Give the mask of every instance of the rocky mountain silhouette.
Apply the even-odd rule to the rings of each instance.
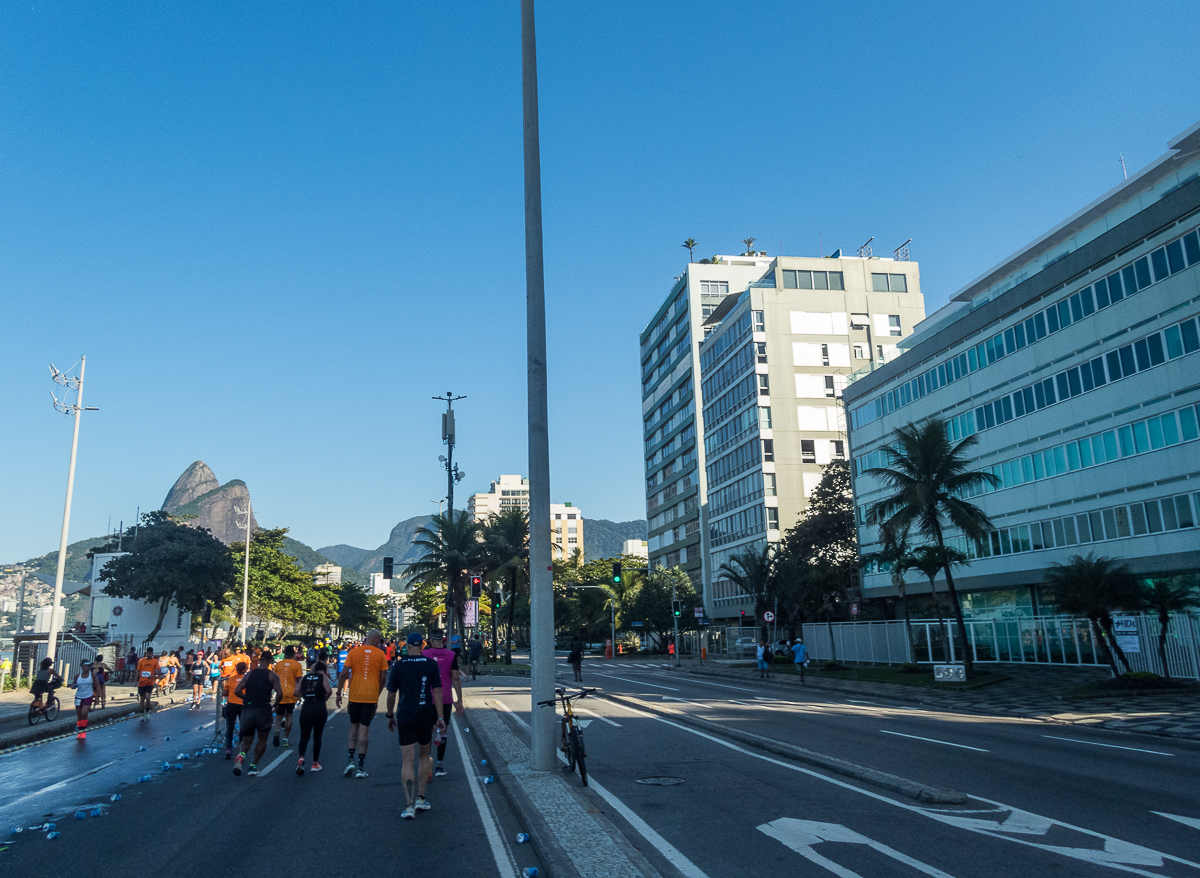
[[[162,507],[163,511],[178,515],[195,515],[194,524],[209,529],[215,537],[227,544],[245,541],[245,527],[238,525],[241,518],[235,510],[250,508],[250,496],[244,481],[234,479],[221,486],[212,470],[202,461],[194,461],[182,474],[169,491]],[[252,515],[251,527],[257,531],[259,525]]]

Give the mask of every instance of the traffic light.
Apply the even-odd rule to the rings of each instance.
[[[471,596],[473,599],[477,599],[481,596],[482,584],[482,578],[476,574],[471,577]]]
[[[741,622],[741,627],[745,627],[745,620],[746,614],[745,610],[740,610]]]
[[[675,617],[681,617],[681,600],[672,600],[672,612]]]
[[[613,567],[612,574],[612,581],[614,585],[619,585],[622,581],[622,566],[620,561],[614,561],[612,567]]]
[[[383,560],[383,578],[389,580],[393,578],[393,557],[385,557]]]

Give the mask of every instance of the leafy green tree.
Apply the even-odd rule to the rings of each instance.
[[[483,546],[481,564],[489,576],[507,586],[506,607],[508,611],[508,631],[505,637],[505,664],[511,664],[512,645],[518,590],[522,580],[528,582],[529,532],[529,520],[527,512],[519,507],[509,507],[489,517],[482,529]]]
[[[416,617],[417,625],[427,628],[432,626],[435,617],[434,608],[444,603],[445,584],[431,577],[423,581],[415,583],[409,593],[402,598],[402,606]]]
[[[740,240],[745,246],[746,250],[743,255],[751,255],[753,246],[757,239],[753,237],[749,237]]]
[[[769,603],[774,584],[773,545],[764,542],[760,545],[751,545],[734,554],[729,561],[721,564],[718,573],[733,583],[744,594],[751,598],[754,604],[756,618],[761,621],[765,612],[771,607]],[[761,636],[764,640],[769,638],[767,624],[762,621]]]
[[[248,607],[248,613],[260,618],[279,621],[290,629],[304,622],[311,631],[325,629],[336,621],[338,609],[338,586],[331,584],[315,583],[313,574],[303,569],[294,557],[286,551],[287,528],[259,529],[251,535]],[[236,566],[244,561],[244,542],[234,542],[229,547],[230,559]],[[240,582],[228,594],[227,603],[239,607],[241,599]]]
[[[866,470],[867,474],[877,478],[894,491],[890,496],[872,505],[867,519],[875,525],[886,525],[897,531],[914,529],[932,539],[939,551],[945,551],[944,529],[947,525],[957,528],[978,545],[993,526],[983,509],[961,498],[973,489],[998,483],[998,479],[990,473],[970,469],[965,452],[977,443],[977,436],[967,437],[956,444],[952,442],[945,421],[933,418],[919,425],[911,423],[894,429],[891,444],[885,448],[889,465]],[[961,643],[964,668],[969,676],[973,672],[973,663],[960,602],[950,564],[944,567]]]
[[[864,562],[874,562],[889,569],[892,585],[896,590],[901,606],[910,657],[913,645],[909,608],[907,603],[905,573],[913,567],[913,557],[907,531],[896,532],[892,528],[884,526],[880,529],[881,547],[878,551],[863,557]]]
[[[689,250],[689,262],[694,261],[694,252],[697,242],[689,236],[682,245],[685,248]]]
[[[107,580],[106,591],[111,596],[159,604],[156,622],[147,639],[152,641],[159,631],[171,602],[193,614],[203,613],[207,602],[219,602],[236,581],[237,571],[225,546],[205,528],[191,527],[175,520],[165,512],[158,510],[143,514],[135,541],[132,527],[125,536],[122,547],[128,553],[109,560],[101,570],[101,576]],[[116,552],[116,543],[112,542],[96,552]]]
[[[1143,608],[1157,614],[1160,626],[1158,641],[1158,648],[1164,677],[1171,678],[1167,660],[1166,645],[1171,614],[1187,612],[1200,604],[1197,577],[1193,575],[1178,575],[1160,578],[1150,581],[1143,589]]]
[[[1096,557],[1090,552],[1086,558],[1078,555],[1071,557],[1066,564],[1055,563],[1046,574],[1046,581],[1052,586],[1055,602],[1060,611],[1085,616],[1089,620],[1095,640],[1100,644],[1102,653],[1109,664],[1114,677],[1120,674],[1113,652],[1129,672],[1131,666],[1113,635],[1112,611],[1117,610],[1132,610],[1141,608],[1144,599],[1136,580],[1127,566],[1107,557]]]
[[[919,572],[929,580],[930,591],[939,625],[939,631],[944,630],[944,625],[941,599],[937,591],[935,582],[937,575],[949,566],[956,565],[964,565],[968,563],[967,556],[959,550],[951,546],[924,545],[913,549],[911,558],[908,564],[910,568]]]
[[[339,628],[344,632],[365,632],[372,629],[382,630],[387,626],[386,612],[381,596],[369,595],[360,587],[353,583],[342,583],[338,590],[339,603],[336,621]]]
[[[480,539],[480,528],[467,510],[431,516],[429,525],[417,528],[412,545],[422,551],[421,557],[407,566],[406,572],[411,582],[438,580],[448,583],[447,611],[451,631],[462,630],[462,615],[467,597],[466,587],[469,571],[482,565],[485,559],[484,546]]]
[[[658,635],[660,651],[673,634],[675,618],[672,611],[672,588],[676,597],[686,607],[698,604],[698,596],[690,577],[678,566],[669,568],[656,566],[646,575],[633,600],[631,612],[634,617],[641,620]]]

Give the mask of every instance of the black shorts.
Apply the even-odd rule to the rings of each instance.
[[[138,693],[139,697],[149,697],[154,691],[157,685],[153,684],[143,686],[138,686]]]
[[[272,712],[270,706],[258,707],[243,706],[240,715],[239,724],[243,738],[255,731],[265,734],[270,731],[273,724]]]
[[[277,716],[289,715],[293,713],[297,702],[281,702],[276,705],[275,712]]]
[[[424,746],[431,744],[433,733],[433,728],[437,720],[437,715],[433,707],[425,707],[412,720],[398,725],[399,742],[402,747],[417,744]]]
[[[347,711],[351,724],[357,724],[363,726],[369,726],[377,710],[377,703],[349,702]]]

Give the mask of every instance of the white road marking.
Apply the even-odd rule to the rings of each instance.
[[[765,704],[757,704],[730,699],[730,703],[746,706],[751,706],[778,711],[786,711],[786,709],[781,707]]]
[[[850,699],[846,699],[847,702],[859,704],[876,704],[876,702],[863,700]]]
[[[722,684],[718,684],[700,680],[690,680],[689,678],[688,682],[703,685],[711,686],[745,692],[755,692],[760,690]],[[658,676],[668,676],[666,675],[655,675]]]
[[[289,750],[284,750],[275,759],[259,772],[260,777],[265,776],[268,774],[288,756],[294,755],[293,751]]]
[[[618,723],[586,708],[576,707],[576,712],[583,713],[617,728],[622,728],[621,724]]]
[[[757,826],[758,830],[771,837],[775,838],[810,861],[843,878],[862,878],[859,874],[845,868],[815,852],[813,846],[825,841],[865,845],[893,859],[906,864],[933,878],[954,878],[947,873],[904,854],[888,846],[870,839],[841,825],[822,823],[791,818],[783,818]]]
[[[706,708],[710,706],[697,702],[691,701],[687,699],[664,695],[662,697],[664,701],[670,701],[688,704],[702,708]]]
[[[1171,814],[1164,812],[1153,811],[1155,814],[1191,827],[1196,829],[1200,829],[1200,818],[1194,818]]]
[[[627,709],[644,717],[653,719],[731,750],[799,773],[903,810],[970,831],[1090,863],[1102,865],[1151,878],[1161,878],[1161,873],[1141,871],[1128,864],[1161,865],[1165,859],[1200,871],[1200,863],[1156,851],[1065,822],[1043,817],[982,797],[972,797],[979,801],[994,806],[996,814],[1007,813],[1007,817],[1000,819],[975,818],[920,805],[912,805],[758,752],[659,716],[632,708]],[[1103,842],[1103,849],[1066,847],[1045,844],[1017,836],[1036,834],[1041,836],[1049,827],[1060,827]]]
[[[886,730],[880,730],[881,733],[893,735],[945,745],[980,752],[990,752],[985,749],[925,737],[912,735]]]
[[[527,732],[531,733],[531,727],[507,705],[500,701],[493,701],[493,703],[506,712]]]
[[[668,687],[625,678],[609,674],[600,674],[598,675],[633,683],[637,685],[649,686],[653,688],[665,689],[671,691],[681,691],[680,689],[673,687]]]
[[[1058,740],[1085,744],[1116,749],[1120,749],[1170,757],[1176,754],[1159,751],[1116,745],[1106,744],[1079,739],[1075,739],[1048,735],[1042,735],[1042,737]]]
[[[470,783],[473,799],[478,810],[497,870],[501,878],[516,878],[516,868],[510,852],[501,838],[496,817],[492,808],[490,799],[485,799],[480,783]],[[463,764],[464,777],[474,777],[474,768],[470,761],[465,743],[456,718],[452,715],[451,722],[457,742],[457,748]]]

